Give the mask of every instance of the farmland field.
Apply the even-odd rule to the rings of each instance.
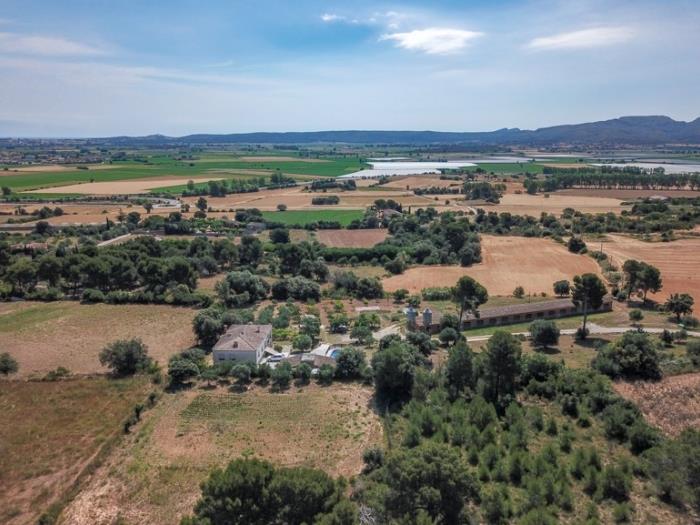
[[[368,191],[355,191],[321,194],[304,191],[299,187],[281,189],[265,190],[248,193],[230,194],[224,197],[214,197],[208,198],[209,205],[214,209],[255,208],[265,211],[275,211],[279,204],[284,204],[291,210],[323,208],[312,204],[313,197],[335,195],[341,199],[338,205],[333,205],[333,209],[364,209],[368,206],[373,205],[378,198],[393,199],[399,202],[404,206],[436,206],[441,204],[432,198],[417,196],[410,192],[398,190],[384,192]],[[196,202],[197,197],[184,197],[183,201],[191,203]]]
[[[618,189],[596,188],[575,188],[573,189],[558,190],[555,194],[585,197],[599,197],[620,199],[627,200],[657,196],[661,196],[687,198],[700,197],[700,191],[664,189]]]
[[[660,270],[663,281],[663,288],[658,294],[649,294],[652,299],[663,301],[672,293],[689,293],[698,301],[700,297],[700,239],[685,239],[669,242],[646,242],[626,236],[611,234],[607,236],[608,242],[603,242],[603,251],[609,255],[619,267],[628,259],[637,259],[656,266]]]
[[[515,163],[480,163],[477,164],[481,169],[498,174],[529,173],[536,174],[540,174],[544,171],[542,165],[529,162]],[[471,171],[477,168],[468,168]]]
[[[622,206],[622,200],[615,198],[571,195],[565,195],[555,191],[547,197],[541,194],[536,195],[507,193],[500,198],[500,203],[496,205],[478,206],[483,207],[486,211],[507,212],[514,214],[538,217],[544,212],[559,216],[565,208],[571,208],[584,213],[605,213],[610,212],[619,213],[628,207]]]
[[[474,278],[487,288],[491,295],[511,295],[516,286],[523,286],[526,293],[534,294],[543,292],[551,295],[553,282],[564,279],[571,280],[574,275],[588,272],[599,273],[599,268],[596,262],[590,257],[570,253],[565,246],[543,238],[501,237],[484,235],[481,242],[483,262],[470,267],[452,266],[424,266],[411,268],[403,274],[394,276],[384,280],[384,288],[390,292],[402,288],[408,289],[413,294],[424,288],[443,286],[453,286],[461,276],[468,275]]]
[[[0,338],[3,342],[2,350],[11,353],[19,362],[21,376],[43,375],[61,365],[76,373],[106,372],[97,359],[99,352],[107,344],[117,339],[140,337],[149,346],[149,354],[164,366],[169,356],[194,344],[191,325],[196,310],[162,305],[109,305],[105,304],[85,305],[76,302],[60,301],[49,303],[20,302],[0,304]]]
[[[32,170],[2,172],[2,185],[20,191],[67,186],[79,183],[100,182],[109,182],[158,177],[182,177],[185,182],[190,178],[200,176],[222,177],[214,171],[227,169],[280,171],[288,175],[337,176],[359,170],[363,166],[357,158],[326,158],[327,162],[310,162],[306,159],[289,160],[289,157],[272,157],[268,155],[258,158],[249,156],[244,158],[228,155],[206,154],[200,158],[191,160],[179,160],[163,155],[148,156],[147,162],[124,161],[106,165],[94,165],[84,169],[71,168],[66,166],[48,167],[43,170],[36,169]]]
[[[359,210],[338,210],[324,209],[322,210],[295,210],[276,212],[263,212],[263,217],[267,220],[281,223],[287,225],[299,225],[301,226],[319,221],[338,221],[342,226],[346,226],[356,219],[361,219],[363,215],[363,211]]]
[[[29,215],[22,216],[14,215],[14,210],[20,206],[30,213],[45,206],[52,208],[59,207],[64,211],[63,215],[51,217],[44,220],[50,224],[55,225],[102,223],[108,218],[115,222],[120,212],[127,214],[133,211],[140,213],[143,219],[148,214],[142,206],[134,204],[116,204],[108,203],[102,204],[88,203],[84,204],[53,202],[39,204],[22,204],[18,203],[6,204],[0,204],[0,212],[8,213],[12,215],[0,215],[0,223],[6,222],[10,219],[32,219]],[[169,214],[174,208],[155,208],[151,211],[151,215]]]
[[[60,187],[61,191],[72,194],[97,195],[119,195],[147,193],[151,190],[156,191],[162,188],[173,186],[181,183],[181,181],[172,177],[153,177],[145,179],[136,179],[117,181],[88,182],[79,184],[73,184]],[[223,178],[220,176],[212,176],[208,177],[196,176],[192,176],[187,180],[200,181],[217,181]],[[44,189],[30,190],[24,193],[44,193]]]
[[[317,231],[316,236],[319,242],[330,247],[371,247],[386,239],[388,232],[386,229],[360,229],[356,230],[321,230]]]
[[[7,525],[36,523],[39,516],[66,493],[102,447],[122,432],[122,424],[136,403],[144,400],[149,387],[146,380],[142,378],[115,380],[103,378],[79,379],[51,382],[0,381],[0,408],[3,414],[3,423],[0,427],[0,487],[0,522]]]
[[[229,460],[245,455],[264,458],[284,466],[301,465],[322,468],[334,476],[350,476],[358,474],[362,467],[361,453],[366,447],[382,442],[382,427],[371,406],[372,388],[337,384],[329,389],[310,384],[302,389],[292,388],[288,393],[274,394],[258,386],[243,394],[233,394],[227,388],[195,389],[165,396],[121,449],[97,472],[87,487],[67,510],[64,522],[74,524],[112,524],[118,516],[128,523],[177,523],[183,514],[190,512],[199,494],[199,485],[213,467],[225,465]]]

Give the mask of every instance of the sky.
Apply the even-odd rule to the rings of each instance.
[[[696,0],[449,0],[386,2],[379,1],[253,0],[1,0],[0,5],[0,136],[62,137],[243,132],[337,130],[341,129],[481,131],[509,128],[533,129],[550,125],[595,121],[626,115],[666,115],[685,121],[700,117],[700,3]]]

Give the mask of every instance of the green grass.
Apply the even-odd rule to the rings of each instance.
[[[59,318],[65,315],[65,305],[58,303],[40,303],[39,305],[6,313],[2,317],[3,321],[0,325],[0,333],[15,333],[19,330],[30,327],[39,323]]]
[[[242,161],[230,155],[226,156],[206,154],[199,159],[191,161],[181,161],[162,155],[155,155],[148,157],[148,163],[130,161],[113,163],[112,168],[49,172],[29,172],[11,175],[9,171],[2,178],[2,185],[12,188],[16,192],[34,189],[51,188],[92,181],[105,182],[167,176],[186,178],[208,176],[214,178],[223,176],[221,171],[229,169],[278,170],[285,174],[333,177],[360,170],[363,165],[357,158],[342,158],[326,157],[327,162],[304,162],[302,158],[298,161]]]
[[[541,174],[543,171],[543,166],[535,163],[524,162],[522,163],[478,163],[478,167],[490,172],[507,174],[520,173],[524,173]]]
[[[298,225],[302,226],[320,221],[337,221],[343,226],[349,225],[353,220],[362,218],[365,213],[361,210],[325,210],[297,210],[277,212],[262,212],[263,217],[267,220],[282,223],[286,225]]]

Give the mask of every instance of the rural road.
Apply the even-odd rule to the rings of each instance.
[[[630,327],[606,327],[594,324],[595,323],[588,323],[588,327],[591,335],[596,334],[602,335],[609,334],[621,334],[630,331],[636,331],[636,328]],[[480,336],[466,337],[467,342],[476,342],[490,340],[491,335],[484,335]],[[663,332],[664,328],[644,328],[643,331],[647,333],[658,334]],[[577,329],[563,329],[559,332],[563,335],[575,335]],[[688,335],[694,337],[700,337],[700,332],[694,331],[688,331]],[[529,332],[513,332],[513,335],[519,335],[530,336]]]
[[[108,246],[115,243],[119,243],[123,241],[125,241],[132,237],[132,233],[128,233],[108,240],[103,241],[97,244],[97,247],[101,247]]]

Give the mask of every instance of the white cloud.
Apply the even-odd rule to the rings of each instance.
[[[345,17],[337,14],[331,13],[325,13],[320,16],[322,21],[327,23],[340,21],[345,20]]]
[[[531,49],[540,50],[573,49],[582,49],[612,45],[630,40],[634,36],[634,32],[631,28],[625,27],[599,27],[563,33],[545,37],[536,38],[530,41],[527,47]]]
[[[105,54],[104,50],[81,43],[60,37],[56,37],[37,35],[25,35],[14,33],[0,32],[0,53],[37,55],[46,56],[95,56]]]
[[[457,52],[467,47],[471,41],[483,35],[484,34],[480,32],[448,28],[439,28],[435,27],[412,31],[387,34],[381,36],[379,40],[388,40],[396,42],[397,47],[409,50],[420,51],[429,54],[449,54]]]

